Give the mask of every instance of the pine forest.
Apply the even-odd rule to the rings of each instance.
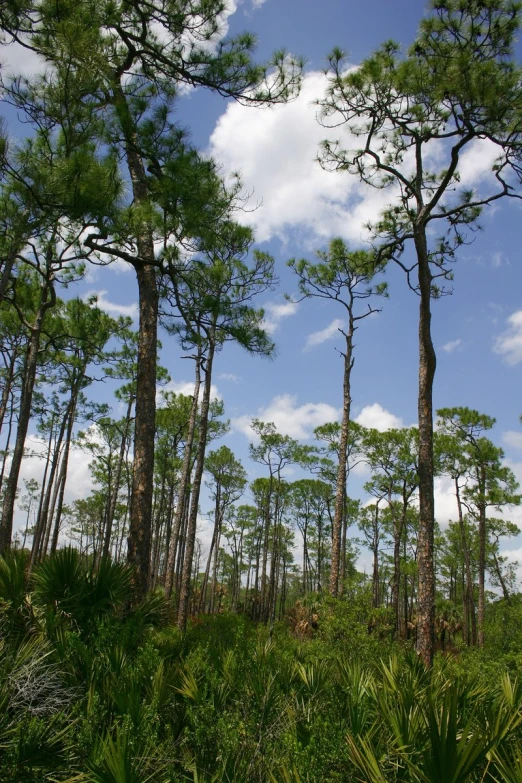
[[[440,345],[463,304],[493,291],[463,290],[459,270],[489,255],[490,236],[500,248],[489,269],[520,302],[519,242],[501,250],[518,228],[522,183],[522,3],[508,0],[373,1],[408,29],[401,44],[380,32],[359,58],[332,46],[355,45],[359,31],[341,2],[326,0],[324,11],[330,50],[264,53],[277,34],[236,31],[294,7],[292,25],[298,31],[317,4],[267,0],[0,0],[0,780],[6,783],[465,783],[522,783],[522,572],[519,568],[522,466],[503,447],[522,448],[522,403],[514,380],[506,384],[500,365],[522,363],[522,309],[514,313],[496,344],[498,371],[484,361],[476,382],[465,367],[448,372],[443,363],[465,347],[460,337]],[[288,349],[281,324],[299,311],[300,349]],[[310,195],[307,225],[291,218],[298,189]],[[393,390],[406,401],[396,416],[374,402]],[[390,329],[402,330],[403,344],[379,359]],[[326,211],[314,211],[317,184],[332,196]],[[305,132],[312,140],[308,157],[297,158]],[[486,319],[477,303],[471,330]],[[132,304],[109,302],[127,291]]]

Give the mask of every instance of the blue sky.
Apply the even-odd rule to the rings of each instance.
[[[407,46],[413,39],[425,5],[417,0],[372,0],[364,5],[354,0],[242,0],[227,20],[231,35],[248,29],[258,35],[258,59],[267,59],[274,49],[282,48],[306,58],[306,71],[301,96],[290,105],[267,109],[238,106],[200,89],[179,99],[175,113],[181,124],[189,129],[193,143],[216,158],[226,175],[238,169],[257,209],[239,216],[255,228],[259,248],[273,254],[281,283],[278,290],[263,297],[269,327],[277,344],[277,358],[272,362],[252,358],[230,345],[217,357],[214,381],[233,426],[225,441],[243,460],[252,478],[259,468],[248,461],[248,423],[253,415],[276,423],[280,431],[309,442],[313,427],[337,416],[342,394],[341,361],[335,347],[342,347],[331,324],[343,314],[331,303],[313,299],[292,307],[282,295],[296,293],[296,283],[285,262],[294,256],[311,258],[315,249],[324,249],[330,239],[339,234],[356,246],[364,239],[363,222],[377,215],[389,196],[363,187],[347,175],[324,172],[314,160],[326,131],[316,123],[313,100],[322,96],[327,53],[336,45],[346,50],[353,65],[390,37]],[[522,366],[522,303],[519,241],[522,212],[518,203],[504,203],[486,211],[481,221],[483,230],[458,254],[453,294],[433,304],[433,334],[438,356],[434,407],[465,405],[498,418],[491,438],[505,449],[507,460],[522,482],[521,372]],[[386,273],[390,294],[379,316],[365,320],[357,334],[352,386],[354,417],[366,425],[379,427],[408,425],[416,422],[417,388],[417,297],[408,289],[403,272],[392,267]],[[100,305],[113,314],[135,312],[136,284],[132,271],[119,267],[93,270],[80,289],[81,293],[98,292]],[[172,389],[188,391],[193,380],[176,342],[163,335],[163,362],[172,374]],[[453,497],[447,483],[437,482],[437,510],[442,523],[455,514]],[[466,172],[477,185],[483,173],[484,151],[476,148],[466,161]],[[70,483],[78,494],[88,489],[88,476],[79,454]],[[522,561],[521,542],[511,542],[505,546]],[[330,328],[334,336],[321,342],[311,336]],[[364,477],[353,477],[351,492],[357,495]],[[518,509],[509,516],[522,525],[522,512]],[[14,50],[10,55],[13,66],[22,61]],[[26,475],[38,470],[26,465]]]

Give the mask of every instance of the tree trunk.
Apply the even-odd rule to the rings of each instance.
[[[80,376],[76,378],[74,387],[71,392],[71,396],[69,404],[68,419],[64,449],[58,482],[59,488],[54,529],[51,545],[51,554],[56,551],[58,542],[66,481],[67,478],[68,464],[73,429],[76,416],[76,409],[78,396],[85,374],[81,372]]]
[[[14,395],[12,395],[10,407],[8,428],[2,456],[2,464],[0,470],[0,491],[2,490],[7,461],[12,433],[14,417],[15,415],[15,404]]]
[[[67,477],[69,455],[76,410],[76,397],[71,407],[67,429],[63,455],[58,482],[59,490],[57,501],[55,520],[53,534],[51,544],[51,553],[55,552],[57,548],[59,535],[60,530],[64,496]]]
[[[493,556],[494,567],[497,577],[501,586],[504,598],[508,604],[511,604],[511,598],[508,591],[506,583],[503,577],[502,572],[496,553],[494,551]]]
[[[478,528],[479,538],[478,599],[478,645],[481,649],[484,645],[485,596],[485,580],[486,558],[486,505],[485,501],[486,483],[486,470],[484,465],[481,465],[479,479],[479,524]]]
[[[53,491],[55,483],[55,477],[59,467],[62,450],[62,444],[68,420],[68,412],[67,410],[61,421],[60,429],[54,447],[49,476],[38,512],[35,535],[32,548],[30,569],[32,569],[40,556],[43,542],[46,538],[46,533],[48,529],[49,511]],[[49,450],[51,447],[51,442],[49,442]]]
[[[469,633],[469,619],[471,614],[472,634],[472,640],[473,644],[477,643],[474,593],[469,544],[466,533],[462,510],[462,505],[460,495],[460,488],[458,482],[458,477],[455,477],[455,488],[457,501],[459,525],[465,568],[466,585],[464,599],[464,616],[463,631],[468,647],[470,642]]]
[[[344,591],[346,576],[346,556],[347,540],[348,518],[347,496],[346,483],[344,489],[343,511],[342,534],[340,557],[340,574],[339,595],[342,596]]]
[[[20,404],[16,439],[8,478],[6,484],[2,517],[0,524],[0,554],[10,549],[13,524],[14,509],[16,498],[16,493],[26,437],[30,420],[32,400],[37,368],[41,333],[46,312],[55,302],[55,294],[51,283],[47,280],[42,287],[40,304],[34,323],[30,331],[30,336],[25,359],[20,400]]]
[[[268,583],[267,576],[267,569],[269,545],[270,538],[271,520],[270,508],[272,493],[273,477],[270,473],[270,481],[268,497],[266,501],[265,515],[263,537],[263,550],[261,576],[261,591],[259,603],[259,618],[265,617],[265,609],[267,601],[267,587]]]
[[[334,597],[339,596],[339,583],[340,557],[343,519],[345,511],[348,447],[348,434],[350,419],[351,396],[350,387],[350,377],[353,364],[352,354],[353,350],[353,333],[354,329],[352,316],[350,312],[348,331],[346,335],[346,347],[344,355],[343,392],[343,411],[339,449],[339,459],[337,473],[334,517],[332,527],[332,550],[329,592]]]
[[[204,575],[201,588],[201,593],[199,605],[199,612],[205,612],[206,608],[206,596],[209,577],[213,554],[216,546],[218,529],[218,522],[220,514],[220,485],[218,481],[216,489],[216,494],[214,514],[214,527]]]
[[[394,571],[392,585],[392,602],[394,621],[394,629],[396,638],[400,636],[400,619],[399,598],[400,590],[401,568],[401,558],[400,554],[401,536],[401,526],[398,520],[394,519],[394,540],[393,553]]]
[[[419,457],[418,462],[419,484],[419,524],[417,554],[418,572],[417,652],[427,667],[431,667],[433,661],[435,633],[435,592],[434,555],[434,504],[433,427],[433,384],[436,367],[436,358],[431,336],[431,276],[425,229],[424,224],[415,232],[415,246],[417,252],[420,300],[419,317],[419,387],[418,391]]]
[[[3,424],[13,384],[15,367],[18,356],[18,345],[13,350],[7,370],[7,375],[4,380],[4,384],[0,404],[0,433],[3,431]]]
[[[216,534],[214,550],[213,567],[213,573],[209,608],[209,612],[213,615],[215,608],[215,600],[218,584],[218,569],[219,549],[221,533],[222,517],[221,512],[218,516],[218,521],[215,530]]]
[[[102,557],[105,558],[109,557],[113,523],[115,514],[120,487],[122,470],[125,459],[125,454],[129,435],[131,418],[134,401],[134,397],[130,394],[125,420],[124,430],[122,436],[120,451],[114,481],[108,512],[103,546]]]
[[[186,540],[185,554],[181,582],[178,616],[178,628],[184,633],[187,623],[190,593],[190,580],[196,533],[198,508],[201,483],[203,473],[207,434],[210,399],[212,368],[215,345],[215,338],[213,334],[209,341],[208,353],[205,374],[204,390],[201,408],[199,439],[197,450],[196,462]]]
[[[173,530],[168,553],[165,584],[165,593],[167,598],[171,597],[172,593],[177,550],[181,524],[183,518],[192,463],[192,454],[195,434],[201,378],[201,351],[199,348],[196,360],[195,373],[195,384],[188,426],[187,439],[185,447],[178,494],[178,503],[173,524]]]
[[[136,396],[134,453],[127,560],[134,570],[135,601],[143,598],[148,588],[151,544],[151,522],[152,512],[155,433],[156,383],[158,295],[156,275],[156,270],[152,264],[136,267],[139,289],[139,330]]]
[[[139,602],[148,590],[150,566],[155,432],[157,352],[158,292],[152,225],[147,217],[143,217],[137,230],[136,243],[138,255],[134,264],[138,283],[139,301],[139,328],[137,362],[134,453],[127,560],[133,570],[134,586],[134,601]],[[150,201],[147,175],[143,161],[139,153],[138,135],[133,118],[118,76],[118,81],[113,85],[115,106],[124,139],[126,159],[132,185],[134,205],[146,211]]]

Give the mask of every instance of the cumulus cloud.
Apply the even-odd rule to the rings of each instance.
[[[40,57],[34,52],[28,49],[15,41],[2,47],[0,51],[0,67],[1,71],[6,72],[9,77],[20,76],[28,77],[37,73],[41,73],[45,70],[46,64],[44,59]]]
[[[288,317],[295,315],[298,309],[298,303],[289,301],[283,302],[270,302],[262,304],[265,312],[265,317],[263,321],[263,326],[271,335],[279,329],[282,320]]]
[[[493,348],[495,352],[502,356],[507,363],[511,365],[515,365],[522,361],[522,310],[518,310],[507,318],[508,327],[504,332],[495,339]]]
[[[89,291],[84,296],[84,300],[86,300],[92,296],[96,296],[97,300],[97,306],[102,310],[114,317],[123,316],[129,317],[136,319],[138,315],[138,307],[137,303],[134,303],[127,305],[120,304],[113,302],[107,298],[107,290],[99,290],[97,291]]]
[[[306,339],[304,350],[308,350],[313,347],[322,344],[338,334],[339,330],[344,326],[342,319],[334,319],[328,326],[321,330],[309,334]]]
[[[448,353],[452,353],[462,345],[462,340],[459,338],[448,342],[441,347],[441,351],[442,350]]]
[[[94,485],[89,468],[89,458],[86,452],[72,445],[69,454],[67,479],[65,487],[64,499],[65,503],[69,504],[78,499],[86,497],[92,492]],[[21,467],[19,480],[20,496],[25,495],[24,480],[36,479],[41,485],[45,466],[45,458],[47,450],[47,444],[45,440],[36,434],[30,434],[26,440],[25,447],[31,456],[24,457]],[[15,511],[14,527],[16,531],[25,527],[25,516],[18,507]]]
[[[522,432],[516,431],[507,431],[503,433],[503,440],[504,444],[510,447],[517,449],[522,449]]]
[[[259,409],[255,415],[245,415],[231,420],[233,429],[244,433],[250,440],[254,440],[256,436],[251,427],[252,418],[257,418],[265,422],[272,422],[279,433],[301,440],[309,439],[314,428],[324,423],[334,421],[339,418],[339,411],[331,405],[324,403],[306,403],[298,405],[296,396],[288,394],[284,394],[275,396],[267,407]]]
[[[396,416],[384,408],[378,402],[364,407],[356,418],[355,421],[365,427],[376,429],[382,432],[386,431],[390,429],[401,428],[404,426],[402,419]]]
[[[385,207],[394,201],[398,191],[394,186],[378,190],[363,184],[356,177],[323,170],[316,160],[322,140],[338,141],[345,150],[361,148],[362,140],[349,132],[349,126],[326,128],[317,121],[318,108],[315,101],[324,97],[329,78],[322,72],[312,71],[304,75],[300,96],[290,103],[267,108],[246,107],[231,103],[218,121],[210,138],[209,153],[223,165],[224,173],[230,176],[240,171],[246,192],[253,194],[250,203],[253,209],[245,214],[245,220],[255,228],[258,240],[263,241],[276,237],[308,248],[335,235],[356,243],[368,238],[367,223],[375,221]],[[468,188],[494,183],[491,170],[498,153],[498,146],[488,140],[476,140],[468,146],[461,159],[459,171],[463,185]],[[448,161],[448,144],[434,139],[425,152],[425,164],[436,170],[446,168]],[[404,155],[403,172],[410,173],[414,167],[414,153]]]
[[[466,148],[460,159],[458,170],[463,184],[468,187],[477,185],[485,179],[490,179],[491,183],[496,182],[492,168],[501,151],[498,145],[487,139],[476,139],[466,146]]]
[[[444,530],[448,527],[449,521],[457,519],[457,509],[454,484],[451,477],[435,477],[434,486],[435,518]]]
[[[263,241],[275,236],[285,240],[289,228],[299,228],[302,243],[339,236],[356,242],[366,235],[364,224],[376,218],[390,199],[390,190],[380,191],[361,185],[355,177],[324,171],[316,161],[320,142],[329,135],[333,138],[340,134],[323,128],[317,121],[314,101],[325,94],[327,78],[323,73],[310,72],[304,76],[301,93],[297,99],[287,104],[264,108],[245,107],[231,103],[219,119],[210,139],[210,152],[229,175],[240,170],[247,192],[252,192],[251,205],[260,204],[259,208],[247,213],[244,218],[256,228],[258,240]],[[357,148],[361,141],[344,136],[343,143]]]

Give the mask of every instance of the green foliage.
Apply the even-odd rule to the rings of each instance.
[[[108,559],[102,559],[96,569],[85,560],[75,548],[67,547],[59,550],[40,564],[35,570],[33,576],[35,597],[42,604],[71,617],[78,624],[88,623],[103,615],[113,611],[128,599],[131,586],[131,572],[124,564],[113,562]]]
[[[393,642],[391,617],[383,610],[373,610],[367,589],[352,590],[350,600],[324,599],[310,607],[318,623],[311,638],[297,638],[284,622],[269,628],[255,625],[244,616],[229,614],[203,616],[183,635],[168,622],[163,594],[153,592],[142,606],[128,614],[116,611],[125,597],[113,570],[101,567],[97,591],[89,561],[67,551],[43,562],[35,576],[32,603],[45,603],[54,622],[42,615],[37,632],[25,637],[5,624],[0,672],[0,779],[10,781],[73,780],[95,783],[126,783],[208,781],[231,783],[378,781],[382,783],[518,781],[522,690],[517,675],[522,669],[515,636],[502,659],[502,647],[493,642],[483,651],[465,650],[457,657],[439,657],[431,673],[407,647]],[[517,627],[520,606],[517,601],[490,606],[488,636],[492,639],[503,625]]]
[[[27,589],[27,582],[26,571],[28,563],[27,552],[19,550],[13,550],[0,557],[0,600],[9,604],[11,611],[17,611],[23,605]]]

